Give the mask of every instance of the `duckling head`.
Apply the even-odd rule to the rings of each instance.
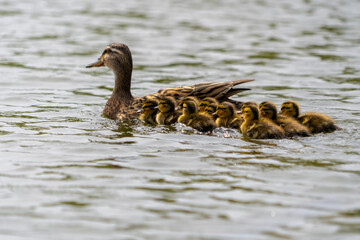
[[[253,105],[248,105],[250,106],[245,106],[242,110],[243,117],[245,121],[258,120],[259,118],[259,111],[258,107]]]
[[[183,110],[183,115],[187,116],[198,112],[197,110],[197,106],[196,102],[192,101],[188,101],[184,103],[183,102],[183,107],[182,112]]]
[[[205,111],[206,107],[210,105],[210,104],[214,104],[218,105],[218,101],[214,98],[210,97],[205,97],[207,98],[204,98],[200,101],[199,106],[199,112],[201,112]]]
[[[174,98],[167,96],[169,97],[164,97],[160,99],[158,106],[159,107],[159,111],[165,113],[169,112],[173,112],[174,111],[176,106],[176,102]]]
[[[271,102],[267,101],[263,102],[259,105],[259,106],[261,117],[273,120],[276,120],[277,118],[277,109],[275,104]]]
[[[241,108],[241,112],[242,110],[242,109],[248,106],[252,105],[258,107],[258,104],[256,102],[252,101],[250,101],[243,103],[243,104]]]
[[[235,113],[235,106],[232,104],[228,102],[224,102],[220,104],[219,104],[216,110],[216,112],[219,118],[227,118],[233,116]]]
[[[158,106],[158,101],[154,99],[152,100],[147,100],[143,103],[142,108],[142,113],[146,115],[151,115],[157,111],[156,107]]]
[[[199,98],[198,98],[194,96],[188,96],[186,97],[185,97],[179,101],[178,106],[179,109],[182,109],[183,108],[183,104],[188,101],[192,101],[196,103],[197,104],[199,104],[200,101]]]
[[[298,103],[294,101],[285,101],[281,106],[281,114],[283,114],[285,116],[296,118],[298,118],[300,114],[300,107]]]
[[[216,103],[212,103],[210,104],[205,108],[205,112],[210,115],[212,115],[216,112],[217,106],[217,104]]]

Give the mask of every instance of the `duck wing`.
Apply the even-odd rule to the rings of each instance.
[[[249,88],[233,88],[237,85],[255,80],[252,79],[248,79],[244,80],[238,80],[227,82],[210,82],[197,84],[190,86],[186,86],[174,88],[161,89],[154,95],[171,96],[176,98],[180,98],[188,96],[195,96],[201,99],[205,97],[212,97],[217,99],[221,101],[225,101],[231,96],[243,91],[250,90]]]

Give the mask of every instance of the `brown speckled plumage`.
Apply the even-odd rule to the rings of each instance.
[[[125,44],[119,43],[112,43],[106,47],[98,61],[87,66],[86,68],[107,66],[114,72],[115,78],[115,84],[112,95],[107,102],[103,112],[106,117],[113,119],[118,119],[122,120],[131,119],[139,117],[139,111],[146,98],[147,97],[133,97],[131,93],[131,78],[133,67],[131,52]],[[246,88],[233,88],[237,85],[252,81],[254,81],[250,79],[245,80],[239,80],[227,82],[199,83],[195,85],[164,89],[160,90],[156,93],[148,96],[154,97],[173,96],[176,100],[188,96],[195,96],[201,99],[205,97],[211,97],[216,98],[219,102],[226,101],[231,101],[239,105],[242,103],[228,99],[228,98],[235,94],[250,89]]]

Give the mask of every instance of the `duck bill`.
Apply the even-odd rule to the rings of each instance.
[[[86,66],[86,68],[99,67],[103,67],[104,65],[105,67],[104,62],[101,57],[97,62],[92,63]]]

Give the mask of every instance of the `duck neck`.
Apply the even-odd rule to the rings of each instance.
[[[131,71],[125,71],[120,68],[118,68],[113,70],[114,71],[115,79],[115,84],[112,95],[111,97],[120,101],[124,103],[128,103],[132,101],[133,97],[131,93],[131,75],[132,75]]]
[[[131,71],[124,71],[123,69],[119,68],[112,68],[115,76],[115,83],[112,95],[111,96],[108,100],[104,109],[104,113],[108,118],[115,119],[117,118],[117,114],[119,113],[122,107],[127,106],[131,104],[134,98],[133,97],[130,90],[131,84]]]

